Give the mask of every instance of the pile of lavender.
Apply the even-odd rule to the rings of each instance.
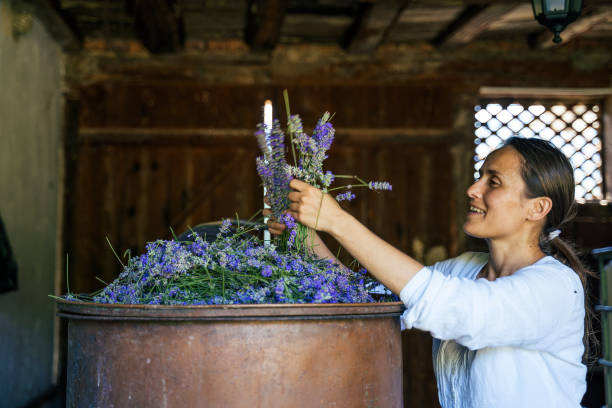
[[[260,239],[250,233],[249,228],[241,226],[232,230],[230,220],[225,220],[214,242],[209,242],[194,232],[187,241],[161,240],[148,243],[146,254],[130,258],[118,278],[93,297],[94,302],[107,303],[185,305],[237,304],[262,303],[358,303],[375,301],[370,289],[376,284],[363,270],[355,272],[326,260],[321,260],[307,253],[280,252],[272,245],[264,245]]]
[[[334,175],[322,167],[334,137],[334,130],[330,122],[331,116],[327,111],[317,123],[311,136],[305,133],[299,116],[290,114],[286,95],[290,149],[285,146],[285,135],[277,119],[269,129],[261,124],[255,134],[262,152],[256,163],[257,170],[262,179],[274,217],[288,227],[283,235],[268,243],[259,238],[258,232],[265,227],[265,223],[233,224],[229,219],[224,221],[215,237],[204,237],[194,232],[181,239],[153,241],[147,244],[146,253],[129,258],[118,278],[101,290],[85,298],[68,293],[63,299],[74,300],[91,300],[102,303],[177,305],[240,304],[259,303],[356,303],[398,300],[395,296],[385,289],[362,269],[357,272],[328,260],[318,259],[309,242],[309,230],[284,212],[288,206],[289,181],[293,178],[298,178],[329,193],[339,190],[346,190],[335,196],[338,201],[354,199],[353,187],[364,187],[374,190],[392,190],[388,182],[366,182],[355,176]],[[329,187],[335,179],[347,179],[352,183],[333,188]],[[292,150],[293,165],[286,161],[286,150]]]

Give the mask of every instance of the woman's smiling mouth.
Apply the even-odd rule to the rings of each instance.
[[[472,205],[470,205],[469,209],[469,213],[472,214],[476,214],[485,215],[486,213],[485,211]]]

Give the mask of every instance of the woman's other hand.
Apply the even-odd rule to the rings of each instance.
[[[328,194],[324,193],[319,189],[299,180],[295,179],[291,181],[290,186],[293,190],[288,196],[291,202],[289,206],[289,212],[297,221],[306,226],[319,231],[332,232],[334,226],[334,222],[343,213],[342,209],[334,198]]]
[[[281,236],[284,231],[287,228],[284,224],[277,222],[277,220],[272,217],[272,212],[270,209],[266,208],[267,209],[263,209],[262,214],[263,212],[264,217],[269,217],[268,221],[267,222],[268,229],[272,235]]]

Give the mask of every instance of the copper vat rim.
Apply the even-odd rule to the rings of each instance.
[[[243,304],[221,305],[148,305],[120,304],[106,304],[91,302],[68,301],[63,299],[55,299],[58,309],[57,315],[68,319],[89,320],[168,320],[181,321],[196,320],[200,321],[239,320],[313,320],[400,317],[404,310],[403,302],[343,303],[315,304]]]

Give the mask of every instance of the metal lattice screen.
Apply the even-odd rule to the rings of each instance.
[[[502,144],[505,140],[514,135],[525,137],[538,137],[551,142],[561,150],[570,160],[573,166],[576,185],[575,199],[580,202],[603,199],[602,152],[600,104],[594,103],[556,103],[552,104],[536,103],[497,103],[491,102],[475,106],[475,178],[479,178],[479,170],[488,154]]]

